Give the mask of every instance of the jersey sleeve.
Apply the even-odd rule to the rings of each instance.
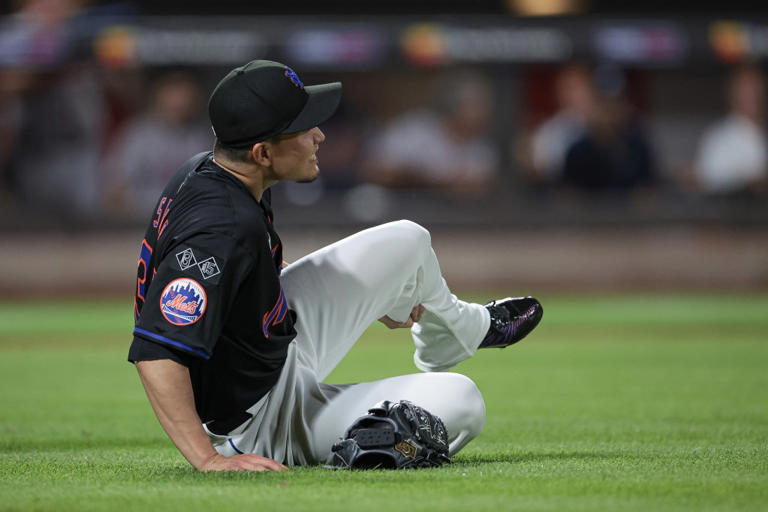
[[[128,361],[134,363],[141,361],[148,361],[165,359],[169,359],[189,368],[195,363],[198,359],[191,355],[180,350],[177,350],[166,344],[157,343],[148,341],[143,338],[136,336],[131,345],[128,356]]]
[[[206,360],[210,358],[237,293],[239,285],[244,281],[252,266],[252,258],[235,240],[223,235],[205,234],[196,236],[172,247],[158,265],[146,293],[146,298],[135,325],[134,334],[134,344],[139,340],[150,341],[186,355]]]

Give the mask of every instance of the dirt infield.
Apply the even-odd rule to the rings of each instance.
[[[507,288],[512,292],[526,293],[541,290],[701,289],[706,290],[768,290],[768,233],[764,231],[690,228],[665,230],[583,230],[563,232],[489,231],[432,231],[433,244],[448,282],[454,287],[462,289]],[[6,297],[82,296],[95,294],[132,295],[138,249],[142,236],[140,231],[128,230],[123,232],[73,235],[69,234],[0,235],[0,291]],[[283,231],[281,236],[287,249],[285,256],[288,262],[347,235],[351,231]]]

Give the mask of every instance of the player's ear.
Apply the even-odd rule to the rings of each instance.
[[[269,143],[265,141],[266,142],[260,142],[254,145],[251,149],[251,155],[255,163],[263,167],[269,167],[272,162],[272,152]]]

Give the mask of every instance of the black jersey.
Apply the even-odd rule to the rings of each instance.
[[[134,339],[129,354],[129,361],[172,359],[189,367],[196,408],[201,419],[213,433],[226,433],[249,418],[246,411],[274,386],[284,365],[288,345],[295,336],[295,313],[288,309],[279,278],[282,261],[282,245],[273,227],[269,191],[265,191],[261,201],[257,201],[239,180],[213,162],[211,152],[198,155],[185,164],[172,179],[162,194],[141,246],[136,287]]]

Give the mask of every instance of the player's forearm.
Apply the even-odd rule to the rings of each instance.
[[[202,469],[205,463],[216,455],[195,408],[191,382],[187,368],[171,360],[166,359],[151,361],[138,361],[136,366],[150,402],[161,425],[182,454],[196,469]]]

